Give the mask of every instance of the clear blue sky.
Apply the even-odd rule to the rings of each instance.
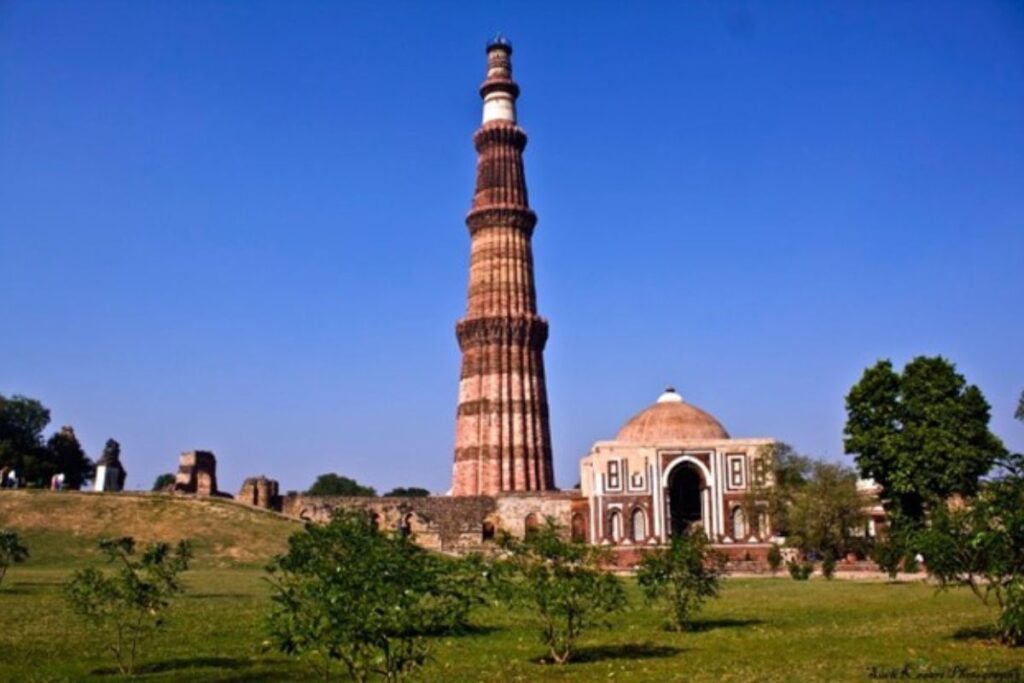
[[[53,427],[71,423],[94,458],[110,435],[121,441],[131,486],[146,487],[188,448],[215,450],[223,488],[235,492],[243,476],[266,473],[290,489],[305,488],[318,473],[335,470],[376,486],[418,485],[442,492],[449,485],[459,358],[453,328],[464,307],[469,239],[463,221],[472,194],[484,42],[499,29],[513,40],[531,200],[540,218],[534,241],[540,308],[552,323],[547,362],[557,479],[565,487],[577,482],[577,459],[672,382],[687,399],[717,415],[734,436],[776,436],[811,454],[842,460],[843,396],[867,365],[886,357],[901,365],[916,354],[946,354],[993,403],[993,429],[1012,447],[1024,450],[1024,427],[1011,418],[1024,378],[1024,5],[1013,2],[450,3],[126,2],[3,2],[0,11],[0,393],[36,396],[53,410]]]

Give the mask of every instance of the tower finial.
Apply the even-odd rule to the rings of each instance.
[[[497,48],[501,48],[510,53],[512,52],[512,43],[503,33],[499,31],[495,35],[487,44],[486,49],[488,52],[493,49]]]

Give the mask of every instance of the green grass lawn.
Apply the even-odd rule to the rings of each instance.
[[[535,622],[526,609],[487,608],[475,614],[476,631],[464,636],[439,638],[432,643],[433,662],[416,678],[431,681],[646,680],[696,681],[867,681],[869,666],[899,667],[908,662],[930,672],[954,664],[978,669],[1024,667],[1024,651],[1007,649],[991,642],[985,632],[990,617],[973,596],[962,590],[938,595],[926,585],[814,580],[804,583],[781,579],[728,580],[721,598],[704,611],[698,632],[679,634],[661,629],[662,617],[647,608],[631,585],[632,608],[618,619],[615,629],[593,631],[583,639],[579,661],[561,667],[537,663],[545,651],[537,639]],[[148,643],[142,654],[142,679],[154,681],[300,681],[312,678],[306,666],[263,651],[262,618],[268,606],[267,588],[257,568],[191,570],[188,575],[188,594],[175,605],[171,623],[158,641]],[[0,680],[49,681],[112,680],[112,662],[96,639],[66,611],[59,592],[66,570],[19,568],[12,570],[0,594]]]
[[[782,579],[728,579],[720,599],[709,604],[695,633],[665,632],[662,615],[646,606],[630,582],[631,609],[617,618],[614,629],[593,631],[584,636],[578,661],[561,667],[538,663],[545,652],[537,637],[537,624],[528,610],[494,606],[474,613],[474,631],[464,636],[437,638],[432,644],[433,659],[416,679],[440,681],[870,681],[869,667],[895,668],[910,664],[920,680],[971,680],[946,667],[964,666],[973,672],[1017,670],[1018,678],[991,677],[986,680],[1024,680],[1024,649],[1013,650],[994,643],[987,629],[993,615],[966,590],[938,593],[928,585],[815,579],[806,583]],[[270,604],[261,566],[299,525],[280,517],[223,502],[138,496],[97,496],[7,492],[0,496],[0,526],[18,529],[33,555],[28,563],[12,567],[0,590],[0,681],[117,681],[103,644],[67,611],[60,588],[74,568],[101,561],[94,549],[97,536],[133,533],[141,538],[193,536],[198,539],[195,569],[185,573],[187,592],[174,606],[167,630],[141,652],[141,679],[149,681],[311,681],[311,669],[265,650],[262,620]]]

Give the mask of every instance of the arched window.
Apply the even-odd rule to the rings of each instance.
[[[573,541],[580,542],[586,541],[586,522],[584,516],[579,513],[573,513],[571,520],[571,537]]]
[[[612,510],[609,515],[608,524],[611,540],[615,543],[621,542],[623,535],[623,525],[621,513],[617,510]]]
[[[641,542],[645,540],[647,536],[646,516],[642,508],[635,508],[632,513],[631,518],[631,537],[634,542]]]
[[[495,533],[496,531],[494,523],[488,520],[485,520],[482,525],[482,541],[490,541],[494,539]]]
[[[540,527],[540,520],[537,514],[533,512],[530,512],[525,519],[524,526],[525,536],[530,536],[538,531]]]
[[[732,535],[735,540],[743,540],[746,536],[746,527],[745,516],[742,507],[737,506],[733,509],[732,516]]]

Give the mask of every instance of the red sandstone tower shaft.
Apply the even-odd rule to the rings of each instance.
[[[483,123],[473,137],[478,156],[475,196],[466,221],[471,237],[471,251],[467,311],[455,329],[462,354],[452,495],[492,495],[507,491],[533,491],[554,489],[543,353],[548,334],[548,323],[537,314],[531,243],[536,214],[529,208],[522,155],[528,137],[516,124],[515,102],[520,91],[511,74],[511,44],[499,37],[487,47],[487,76],[480,89],[483,100]]]

